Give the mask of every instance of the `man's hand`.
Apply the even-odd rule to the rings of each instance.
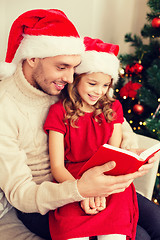
[[[91,198],[87,198],[81,201],[81,207],[85,212],[87,214],[93,215],[98,213],[100,211],[104,210],[106,207],[106,198],[104,197],[89,197]]]
[[[160,153],[156,153],[152,158],[150,158],[148,162],[140,167],[138,170],[140,172],[141,172],[142,175],[144,175],[153,167],[154,163],[154,162],[158,161],[160,154]],[[146,149],[131,149],[130,151],[134,152],[139,155]]]
[[[105,175],[104,172],[106,172],[114,168],[116,163],[112,161],[100,166],[97,166],[86,171],[82,176],[77,182],[78,189],[80,193],[83,197],[93,197],[102,196],[106,197],[110,195],[111,194],[121,192],[125,190],[131,183],[133,179],[141,175],[141,173],[137,172],[133,174],[124,175],[120,176],[115,176]]]
[[[101,166],[97,166],[86,171],[82,176],[77,182],[78,189],[80,194],[84,197],[88,198],[89,197],[93,197],[102,196],[106,197],[112,194],[122,192],[132,183],[134,179],[140,177],[144,175],[152,168],[155,161],[158,160],[158,154],[156,154],[151,158],[148,163],[139,168],[139,170],[134,173],[124,175],[116,176],[104,175],[104,172],[106,172],[114,168],[116,163],[112,161],[105,164]]]

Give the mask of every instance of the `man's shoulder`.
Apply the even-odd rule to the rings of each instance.
[[[8,88],[9,88],[11,81],[10,79],[6,79],[4,80],[0,80],[0,97],[1,97],[5,96]]]
[[[13,81],[9,79],[5,79],[5,80],[0,81],[0,114],[5,115],[7,111],[8,113],[6,114],[10,114],[10,116],[16,115],[17,114],[16,111],[17,107],[14,101],[14,96],[12,96],[12,87]]]
[[[11,84],[12,86],[12,80],[8,79],[7,79],[0,81],[0,104],[4,101],[9,98],[9,92],[8,89],[9,91]]]

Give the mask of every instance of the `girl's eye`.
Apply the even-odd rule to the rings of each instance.
[[[109,85],[110,84],[105,84],[104,87],[108,87]]]
[[[94,83],[89,83],[89,85],[94,86],[96,84]]]

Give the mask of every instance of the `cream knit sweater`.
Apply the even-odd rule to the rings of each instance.
[[[67,181],[60,184],[52,183],[52,178],[49,161],[48,151],[47,136],[43,130],[43,125],[50,105],[57,101],[57,97],[50,96],[38,90],[30,85],[24,77],[22,70],[21,63],[17,69],[16,73],[11,77],[0,82],[0,218],[9,210],[8,202],[16,208],[24,212],[40,212],[42,215],[51,210],[74,201],[80,201],[84,198],[78,192],[76,181]],[[126,121],[123,125],[123,139],[121,147],[124,148],[137,148],[136,133],[135,135]]]
[[[24,77],[21,65],[19,65],[15,74],[11,77],[0,82],[0,187],[3,191],[9,203],[16,208],[24,212],[39,212],[43,215],[48,211],[69,203],[75,201],[79,201],[83,199],[78,192],[76,181],[67,181],[60,184],[52,183],[52,178],[49,161],[48,151],[47,136],[43,130],[43,125],[50,105],[54,103],[57,99],[42,92],[31,86]]]

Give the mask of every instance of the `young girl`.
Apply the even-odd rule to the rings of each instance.
[[[69,180],[74,180],[78,178],[78,174],[81,168],[85,163],[97,150],[102,144],[107,143],[115,146],[120,147],[122,136],[122,132],[121,125],[123,121],[123,114],[121,104],[116,100],[110,97],[109,92],[113,84],[118,78],[118,74],[119,62],[117,56],[119,50],[119,46],[102,42],[101,40],[85,37],[84,42],[86,46],[86,51],[82,58],[82,62],[75,70],[76,73],[74,83],[68,85],[68,91],[63,91],[63,97],[61,101],[51,106],[50,110],[45,123],[44,128],[45,132],[49,134],[49,150],[52,174],[57,182],[61,182]],[[85,199],[80,203],[72,203],[58,209],[50,212],[49,223],[50,221],[50,232],[53,240],[82,239],[88,239],[92,236],[97,236],[98,240],[108,240],[135,239],[136,226],[138,218],[137,201],[134,187],[132,183],[124,192],[111,195],[106,198],[100,197]]]

